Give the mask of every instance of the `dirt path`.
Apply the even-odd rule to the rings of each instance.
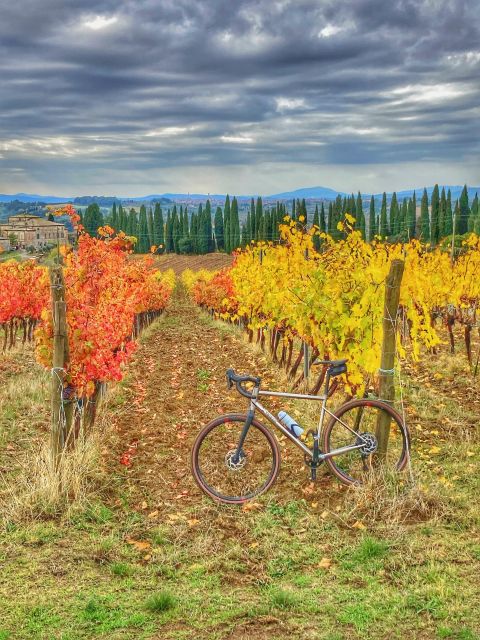
[[[117,461],[123,452],[132,452],[131,464],[128,468],[129,483],[138,507],[159,513],[190,509],[202,503],[202,495],[191,477],[189,465],[189,455],[192,443],[200,428],[218,414],[246,409],[246,401],[233,391],[226,392],[225,370],[232,366],[236,371],[254,373],[262,376],[262,384],[274,389],[279,376],[277,368],[268,359],[248,345],[233,328],[212,321],[191,302],[181,288],[177,288],[168,311],[157,326],[140,347],[130,369],[129,381],[124,391],[125,401],[113,418],[119,441]],[[290,443],[282,442],[282,472],[271,496],[282,494],[281,500],[305,498],[309,500],[327,499],[322,491],[328,485],[329,499],[334,498],[342,488],[327,475],[312,486],[300,452]],[[282,407],[271,404],[277,410]]]

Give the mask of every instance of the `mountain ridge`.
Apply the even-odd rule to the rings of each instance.
[[[32,203],[36,202],[56,204],[70,202],[82,204],[81,200],[104,200],[122,202],[151,202],[157,200],[182,201],[189,200],[199,202],[209,199],[216,201],[225,200],[226,194],[176,193],[171,192],[133,197],[101,196],[85,196],[65,197],[35,194],[20,192],[13,194],[0,194],[0,203],[8,203],[16,200],[26,203]],[[306,187],[270,195],[262,196],[265,201],[280,200],[288,200],[305,198],[307,200],[323,200],[330,201],[335,200],[338,195],[345,197],[349,192],[339,191],[327,187],[317,186],[315,187]],[[418,200],[422,196],[424,187],[396,191],[399,200],[412,197],[414,190]],[[444,187],[446,191],[450,189],[453,201],[457,199],[463,189],[462,185],[439,185],[440,190]],[[480,192],[480,186],[475,187],[467,187],[469,198],[473,198],[476,192]],[[369,198],[373,195],[375,199],[382,198],[382,193],[361,193],[363,199]],[[237,196],[237,199],[243,201],[258,197],[258,194]],[[434,186],[425,187],[430,198],[434,188]],[[390,200],[393,192],[387,192],[387,196]]]

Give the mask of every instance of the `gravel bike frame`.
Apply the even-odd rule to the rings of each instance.
[[[285,392],[278,392],[263,390],[256,386],[252,389],[249,409],[247,415],[247,419],[240,438],[235,456],[237,460],[241,458],[241,451],[254,417],[257,409],[267,420],[287,437],[299,448],[307,455],[313,459],[316,457],[318,462],[322,462],[327,459],[338,455],[342,455],[352,451],[360,449],[365,446],[366,441],[361,435],[346,424],[327,408],[328,392],[328,380],[327,383],[326,392],[322,395],[317,395],[301,394]],[[321,402],[321,411],[317,431],[314,437],[318,443],[324,422],[326,414],[336,419],[338,423],[350,432],[356,437],[356,444],[351,445],[335,449],[327,453],[314,448],[309,447],[297,437],[284,425],[265,407],[261,403],[258,399],[259,396],[279,397]],[[355,426],[359,427],[359,423]]]

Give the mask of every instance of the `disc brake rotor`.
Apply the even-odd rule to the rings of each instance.
[[[228,452],[225,457],[225,461],[228,468],[232,471],[239,471],[244,468],[247,459],[245,454],[243,450],[241,450],[237,460],[237,450],[235,449]]]
[[[378,447],[378,442],[376,436],[373,434],[367,432],[360,435],[357,439],[356,444],[363,446],[359,449],[362,456],[367,456],[375,453]]]

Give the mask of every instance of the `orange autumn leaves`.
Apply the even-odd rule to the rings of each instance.
[[[159,312],[165,308],[173,286],[146,261],[130,262],[125,251],[126,246],[124,238],[111,237],[108,230],[101,240],[84,234],[80,235],[76,252],[68,251],[64,258],[64,273],[66,289],[67,318],[70,352],[70,359],[67,370],[67,383],[75,388],[77,396],[88,397],[94,392],[96,384],[122,379],[122,367],[128,360],[135,348],[132,332],[136,315],[145,312]],[[43,315],[43,322],[37,333],[37,357],[42,364],[48,367],[52,360],[53,325],[50,310],[46,308]]]
[[[49,294],[48,275],[46,269],[31,262],[20,263],[14,260],[0,263],[0,325],[6,324],[14,320],[39,320],[42,312],[48,302]]]
[[[165,308],[175,282],[173,273],[162,273],[155,269],[151,260],[129,261],[128,256],[132,240],[123,234],[116,235],[113,229],[106,227],[99,229],[99,238],[94,238],[83,232],[78,215],[72,206],[55,211],[55,214],[69,214],[79,234],[77,251],[63,247],[64,276],[66,292],[67,318],[70,357],[66,367],[66,382],[78,398],[91,396],[98,384],[121,379],[123,367],[136,347],[132,336],[136,315],[150,312],[160,312]],[[36,359],[47,368],[51,368],[53,343],[53,325],[50,303],[48,270],[44,267],[29,263],[9,262],[0,264],[0,322],[4,323],[16,318],[42,320],[36,332]]]

